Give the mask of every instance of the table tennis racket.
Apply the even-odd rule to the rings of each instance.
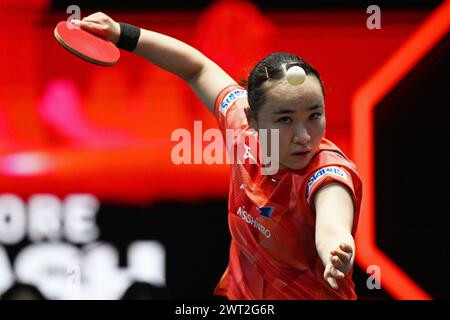
[[[54,36],[61,45],[69,51],[79,57],[89,62],[103,66],[111,66],[118,62],[120,55],[120,51],[113,43],[88,32],[65,21],[61,21],[57,25],[54,31]]]

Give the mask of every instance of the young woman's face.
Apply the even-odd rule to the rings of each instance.
[[[309,163],[314,153],[319,147],[320,141],[324,134],[326,121],[325,121],[324,98],[321,86],[316,76],[308,75],[304,83],[300,85],[290,85],[284,77],[284,79],[271,81],[265,83],[266,101],[260,108],[256,124],[258,129],[279,129],[279,169],[283,169],[287,168],[295,170],[299,170],[305,168]]]

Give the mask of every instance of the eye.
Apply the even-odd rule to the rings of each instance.
[[[290,117],[281,117],[283,118],[279,118],[276,122],[283,124],[290,124],[292,120],[291,119]]]
[[[311,120],[315,120],[319,119],[322,115],[323,114],[317,112],[312,114],[311,114],[309,118]]]

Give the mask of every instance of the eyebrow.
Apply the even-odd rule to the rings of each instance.
[[[294,113],[294,110],[288,109],[280,109],[282,110],[278,110],[274,112],[273,111],[273,115],[276,115],[290,113],[288,114]],[[315,105],[310,107],[306,110],[311,111],[317,109],[322,108],[322,105],[318,104]]]
[[[274,112],[273,111],[273,115],[276,115],[288,113],[294,113],[294,111],[289,109],[280,109],[282,110],[278,110]]]
[[[308,108],[308,112],[309,111],[317,109],[322,108],[322,105],[318,104],[317,104],[313,106]]]

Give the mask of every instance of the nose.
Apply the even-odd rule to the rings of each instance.
[[[309,144],[311,140],[311,137],[308,132],[304,125],[298,125],[295,130],[293,139],[293,143],[305,146]]]

